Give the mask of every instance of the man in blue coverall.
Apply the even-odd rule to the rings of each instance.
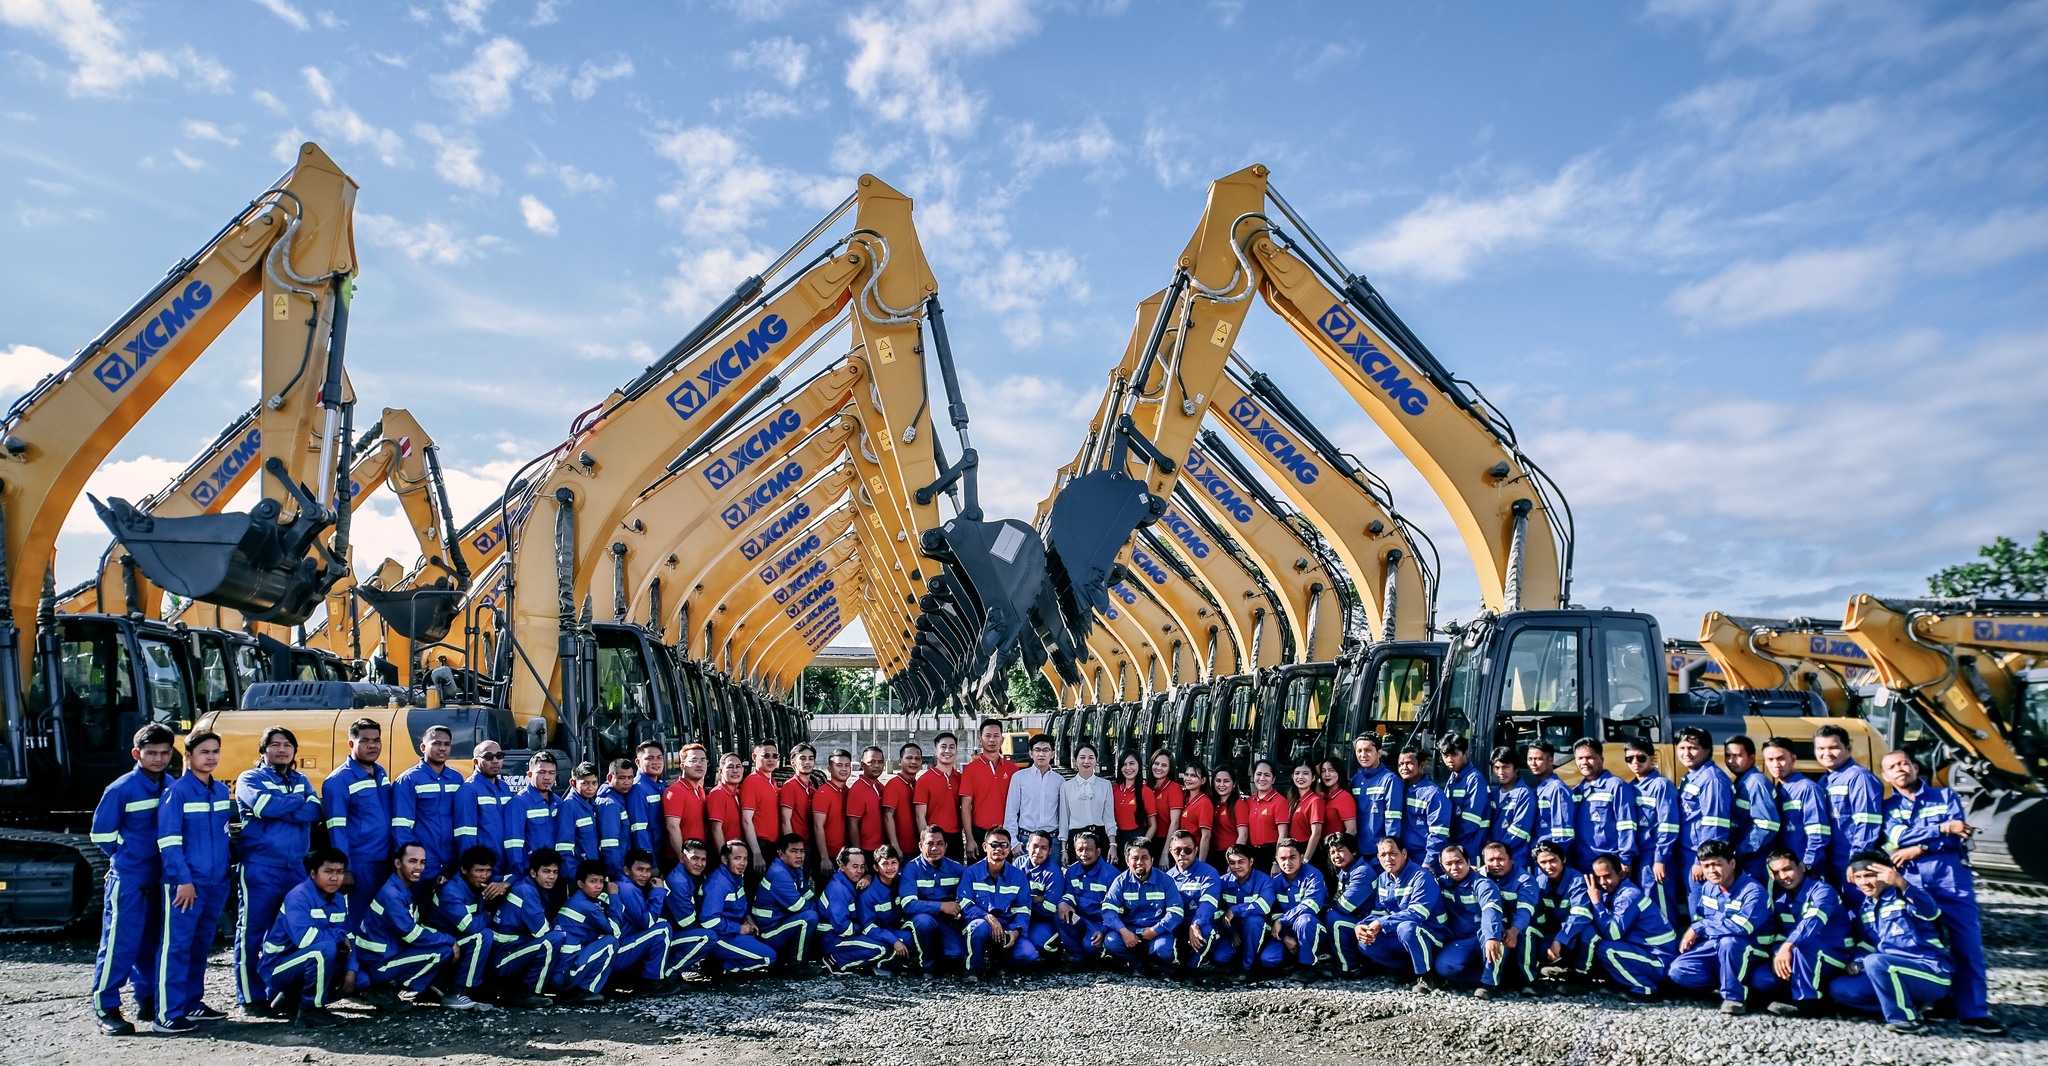
[[[352,937],[353,953],[351,965],[356,972],[358,997],[384,1010],[402,1013],[413,1006],[401,994],[423,992],[460,950],[453,938],[422,923],[417,902],[421,882],[427,880],[427,859],[424,847],[415,841],[395,846],[391,873],[373,899],[369,911]]]
[[[150,723],[135,732],[131,752],[136,767],[107,786],[94,812],[90,838],[111,859],[104,889],[103,919],[93,975],[93,1007],[101,1030],[108,1035],[132,1035],[136,1027],[121,1014],[121,987],[130,983],[137,1003],[137,1019],[146,1024],[155,1016],[157,953],[162,936],[162,864],[157,844],[160,797],[170,785],[165,773],[174,754],[174,733],[161,723]]]
[[[1533,845],[1537,814],[1535,793],[1521,778],[1521,764],[1511,747],[1501,746],[1492,751],[1489,763],[1494,783],[1490,795],[1493,816],[1487,837],[1487,843],[1499,843],[1508,849],[1513,867],[1524,872],[1533,872],[1530,850]]]
[[[2007,1029],[1989,1016],[1986,968],[1974,878],[1967,861],[1967,843],[1974,835],[1955,792],[1924,781],[1918,765],[1907,752],[1893,750],[1883,761],[1884,780],[1895,790],[1885,804],[1883,846],[1907,881],[1924,891],[1941,908],[1940,927],[1953,959],[1953,997],[1960,1026],[1967,1032],[1983,1036],[2003,1036]]]
[[[1094,832],[1085,830],[1075,833],[1072,844],[1077,861],[1067,867],[1063,875],[1064,891],[1059,904],[1058,918],[1060,939],[1070,961],[1077,964],[1102,958],[1106,944],[1106,929],[1103,923],[1102,905],[1110,883],[1119,873],[1101,854],[1102,841]]]
[[[1460,845],[1468,857],[1477,857],[1486,841],[1491,823],[1491,791],[1485,775],[1470,759],[1468,742],[1462,735],[1450,734],[1439,743],[1439,756],[1450,775],[1442,787],[1451,804],[1452,814],[1450,842]]]
[[[967,867],[963,877],[962,899],[966,946],[965,963],[968,983],[979,982],[979,971],[998,961],[1011,966],[1032,966],[1041,960],[1037,948],[1028,936],[1032,899],[1030,880],[1011,860],[1011,839],[1008,829],[1000,825],[990,828],[982,840],[983,859]]]
[[[1637,856],[1631,860],[1639,887],[1651,895],[1668,920],[1675,922],[1684,907],[1675,894],[1681,881],[1689,884],[1687,871],[1677,865],[1677,847],[1682,830],[1681,814],[1675,785],[1657,769],[1657,748],[1645,739],[1630,739],[1624,746],[1624,760],[1630,772],[1637,803]]]
[[[1328,902],[1326,883],[1320,872],[1306,863],[1299,843],[1283,840],[1276,848],[1275,900],[1271,936],[1284,947],[1285,958],[1298,968],[1302,981],[1313,981],[1316,976],[1315,964],[1325,951],[1322,913]]]
[[[1185,916],[1179,890],[1171,878],[1153,865],[1151,853],[1143,841],[1134,841],[1125,848],[1126,870],[1112,881],[1103,904],[1107,955],[1129,965],[1133,973],[1151,976],[1169,972],[1174,958],[1176,943],[1175,933]],[[1291,844],[1281,844],[1282,851],[1293,849]]]
[[[321,796],[330,842],[347,856],[348,872],[343,889],[348,895],[351,928],[359,924],[391,868],[392,824],[392,799],[390,778],[382,764],[382,727],[374,719],[360,718],[349,726],[349,761],[322,781]]]
[[[233,802],[228,786],[214,778],[222,747],[217,734],[201,731],[186,737],[187,772],[168,786],[158,810],[157,845],[162,857],[164,910],[158,968],[155,1032],[169,1034],[193,1033],[196,1023],[220,1020],[226,1016],[202,1002],[205,966],[230,889],[230,824]]]
[[[1538,741],[1528,745],[1525,754],[1531,786],[1536,796],[1536,816],[1532,837],[1534,842],[1552,841],[1564,848],[1569,862],[1578,822],[1575,796],[1572,789],[1555,772],[1556,748],[1547,741]]]
[[[1701,849],[1709,842],[1728,842],[1732,836],[1734,807],[1732,784],[1723,770],[1712,762],[1712,739],[1705,729],[1690,727],[1680,731],[1676,748],[1678,759],[1686,771],[1679,789],[1682,828],[1678,851],[1679,874],[1686,892],[1682,900],[1688,913],[1696,915],[1707,878],[1698,857]]]
[[[327,847],[310,852],[303,864],[308,877],[286,895],[277,918],[262,941],[258,973],[271,1014],[293,1017],[295,1029],[323,1029],[339,1027],[345,1021],[325,1009],[331,994],[353,990],[354,974],[347,969],[348,923],[346,899],[339,893],[347,872],[346,858],[338,849]]]
[[[426,728],[420,745],[421,761],[397,775],[392,784],[392,828],[394,849],[407,844],[419,844],[426,855],[426,870],[415,886],[421,901],[426,902],[440,879],[451,874],[457,851],[454,815],[456,799],[465,781],[458,772],[446,764],[452,750],[452,733],[447,726],[435,725]]]
[[[1498,962],[1506,956],[1505,934],[1507,914],[1498,883],[1475,869],[1462,847],[1452,844],[1439,856],[1445,872],[1439,881],[1444,916],[1443,945],[1435,960],[1435,974],[1452,982],[1488,990],[1498,985]]]
[[[1875,774],[1855,761],[1849,749],[1848,731],[1831,723],[1815,729],[1813,741],[1814,756],[1827,772],[1823,781],[1830,813],[1829,860],[1825,874],[1847,897],[1853,894],[1847,871],[1850,859],[1858,853],[1880,846],[1884,824],[1884,789]]]
[[[1216,915],[1216,945],[1210,956],[1219,969],[1241,964],[1240,980],[1247,980],[1255,971],[1274,971],[1284,964],[1285,948],[1270,936],[1270,920],[1275,911],[1277,896],[1274,877],[1256,869],[1255,854],[1249,845],[1234,844],[1225,849],[1226,871],[1219,881],[1219,905]]]
[[[1754,741],[1746,735],[1739,734],[1729,738],[1723,745],[1724,762],[1732,779],[1734,811],[1730,840],[1735,844],[1738,862],[1748,874],[1762,883],[1769,882],[1768,855],[1776,850],[1781,827],[1775,788],[1768,776],[1758,768]]]
[[[1167,850],[1172,863],[1165,870],[1180,891],[1184,920],[1177,934],[1177,958],[1186,970],[1198,971],[1204,968],[1215,943],[1214,924],[1216,912],[1220,904],[1220,874],[1210,865],[1196,857],[1197,840],[1188,830],[1177,830],[1169,840]]]
[[[1750,967],[1764,954],[1756,943],[1770,916],[1764,886],[1742,870],[1732,845],[1726,841],[1711,841],[1701,846],[1698,858],[1705,877],[1692,914],[1693,922],[1679,941],[1679,952],[1666,971],[1672,984],[1696,991],[1718,991],[1723,1014],[1746,1015]]]
[[[963,911],[960,896],[965,867],[946,856],[946,837],[936,826],[927,826],[920,839],[921,855],[905,865],[899,879],[898,898],[911,930],[911,939],[920,970],[929,975],[942,960],[960,960],[965,954]]]
[[[262,945],[287,893],[306,879],[304,864],[310,846],[312,824],[323,817],[322,804],[305,775],[296,770],[298,744],[294,733],[280,726],[266,729],[258,745],[263,764],[240,774],[234,794],[243,821],[236,849],[239,860],[234,962],[237,999],[246,1013],[259,1017],[269,1016],[268,998],[257,970]]]
[[[759,938],[775,952],[778,967],[786,969],[815,961],[821,948],[822,923],[811,886],[813,882],[806,868],[807,845],[803,836],[794,832],[781,835],[774,843],[775,854],[754,892],[751,914],[760,931]]]
[[[551,921],[547,898],[556,889],[561,867],[561,854],[552,850],[534,850],[529,857],[525,875],[514,879],[490,920],[493,942],[493,969],[501,984],[500,1005],[529,1009],[550,1005],[543,993],[549,985],[562,937]]]
[[[504,883],[494,880],[500,856],[482,845],[466,848],[457,859],[457,873],[435,888],[425,918],[427,925],[453,937],[461,960],[446,971],[443,984],[453,986],[442,990],[440,1002],[445,1009],[488,1012],[492,1007],[478,1000],[490,968],[495,939],[490,928],[491,914],[484,895],[487,888]]]
[[[506,761],[502,747],[495,739],[476,743],[473,755],[475,771],[457,790],[453,813],[453,836],[455,845],[460,851],[480,846],[493,853],[495,870],[492,884],[486,886],[486,899],[493,903],[504,893],[503,885],[524,868],[511,866],[506,856],[507,840],[519,840],[523,846],[524,821],[514,822],[513,794],[500,775]]]
[[[1881,1013],[1888,1031],[1902,1035],[1923,1032],[1920,1010],[1949,995],[1952,984],[1951,956],[1940,935],[1940,907],[1927,893],[1889,865],[1883,852],[1872,850],[1852,855],[1846,870],[1863,898],[1858,916],[1859,952],[1845,974],[1829,981],[1828,995],[1842,1005],[1866,1012]]]
[[[1398,838],[1383,838],[1377,845],[1378,864],[1381,871],[1374,885],[1371,907],[1354,934],[1368,960],[1403,976],[1414,977],[1417,989],[1425,992],[1436,987],[1433,977],[1436,951],[1441,947],[1446,923],[1438,880],[1425,866],[1412,860],[1409,850]]]
[[[1767,934],[1759,937],[1759,946],[1769,952],[1771,964],[1754,966],[1749,981],[1752,991],[1777,998],[1766,1007],[1773,1014],[1790,1017],[1802,1015],[1816,1005],[1830,978],[1845,971],[1850,960],[1853,916],[1833,886],[1822,877],[1811,876],[1808,868],[1794,853],[1780,848],[1769,859],[1771,924]]]
[[[1350,788],[1357,807],[1357,839],[1376,840],[1383,835],[1400,835],[1406,806],[1406,792],[1401,778],[1383,762],[1383,753],[1377,734],[1363,733],[1354,739],[1354,754],[1358,767],[1351,776]]]
[[[1653,897],[1627,878],[1621,860],[1613,854],[1603,854],[1593,859],[1586,883],[1594,936],[1590,943],[1590,963],[1597,963],[1608,976],[1623,986],[1625,999],[1651,1001],[1676,953],[1677,934],[1665,913]]]
[[[1581,773],[1581,781],[1575,788],[1575,828],[1569,852],[1572,868],[1590,875],[1593,859],[1604,854],[1617,856],[1625,863],[1632,862],[1637,852],[1637,805],[1634,787],[1606,769],[1602,744],[1587,736],[1574,744],[1574,761]]]

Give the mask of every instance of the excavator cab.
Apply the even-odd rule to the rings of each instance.
[[[1258,699],[1261,706],[1259,721],[1261,728],[1253,749],[1257,757],[1272,758],[1284,772],[1301,763],[1313,763],[1329,752],[1324,730],[1332,718],[1333,697],[1338,665],[1328,662],[1283,665],[1263,673]]]
[[[1400,738],[1413,730],[1441,674],[1447,646],[1442,642],[1418,641],[1390,641],[1371,645],[1355,663],[1340,671],[1337,681],[1338,702],[1329,722],[1327,743],[1332,750],[1347,751],[1352,738],[1369,732],[1378,736],[1382,747],[1397,746]]]
[[[1172,708],[1172,722],[1169,748],[1177,765],[1184,765],[1190,760],[1202,755],[1202,744],[1212,728],[1213,689],[1210,683],[1197,682],[1182,687],[1175,695]]]
[[[132,768],[131,741],[135,731],[148,722],[161,723],[183,735],[198,715],[191,647],[175,629],[162,623],[120,615],[61,615],[56,621],[55,661],[40,650],[30,692],[30,706],[38,711],[28,724],[30,779],[43,783],[36,801],[51,810],[90,811],[107,781]]]

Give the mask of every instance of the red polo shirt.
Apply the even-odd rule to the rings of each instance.
[[[999,756],[981,754],[976,756],[962,772],[959,786],[960,796],[973,799],[973,820],[975,828],[985,830],[1003,824],[1010,780],[1018,768],[1016,764]]]
[[[926,805],[926,821],[949,835],[959,833],[958,795],[962,774],[957,770],[949,775],[941,769],[935,767],[924,772],[916,783],[913,803]],[[907,848],[914,852],[917,845],[908,843]]]

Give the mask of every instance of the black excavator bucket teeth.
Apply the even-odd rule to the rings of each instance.
[[[173,594],[234,609],[250,620],[289,626],[307,621],[342,572],[309,554],[318,546],[318,536],[332,525],[332,516],[302,517],[288,525],[278,521],[282,509],[274,500],[262,500],[249,512],[171,518],[153,517],[118,497],[105,502],[88,497],[111,533],[151,581]]]
[[[1155,521],[1165,512],[1164,500],[1149,492],[1147,484],[1117,470],[1101,470],[1079,477],[1062,488],[1054,502],[1048,519],[1048,571],[1061,614],[1077,645],[1092,629],[1094,613],[1109,607],[1109,588],[1116,559],[1136,529]]]
[[[460,615],[465,594],[462,590],[448,587],[432,587],[391,591],[360,586],[354,592],[376,612],[389,628],[416,644],[434,643],[443,640],[452,629],[454,621]]]

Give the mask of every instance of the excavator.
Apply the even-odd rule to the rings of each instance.
[[[1396,695],[1357,724],[1428,747],[1447,733],[1467,735],[1476,747],[1547,740],[1566,748],[1580,736],[1596,737],[1617,761],[1622,743],[1639,738],[1658,745],[1666,772],[1675,770],[1675,729],[1695,722],[1723,734],[1764,725],[1761,719],[1674,715],[1656,660],[1663,647],[1655,618],[1637,612],[1583,609],[1570,603],[1573,527],[1562,493],[1523,451],[1510,423],[1478,390],[1445,368],[1363,277],[1350,272],[1269,183],[1266,168],[1255,165],[1213,183],[1202,223],[1184,251],[1129,386],[1106,413],[1104,436],[1064,482],[1045,516],[1049,575],[1070,633],[1086,635],[1108,594],[1117,552],[1138,527],[1159,521],[1183,472],[1183,463],[1255,295],[1272,308],[1432,485],[1456,523],[1479,572],[1484,612],[1452,631],[1441,678],[1422,705]],[[1775,732],[1808,735],[1824,718],[1771,719]],[[1875,754],[1876,736],[1865,725],[1852,746],[1862,758]]]
[[[94,505],[148,581],[174,594],[224,604],[255,620],[290,625],[303,621],[345,571],[346,531],[334,505],[350,468],[352,399],[342,374],[350,280],[357,268],[351,217],[358,187],[318,146],[302,145],[291,168],[58,370],[30,390],[0,418],[0,658],[0,709],[4,709],[5,742],[0,757],[0,932],[69,929],[92,915],[106,860],[84,833],[103,786],[130,767],[129,738],[145,722],[189,725],[199,713],[199,667],[183,632],[141,613],[58,615],[53,563],[59,527],[91,474],[249,302],[260,308],[260,399],[251,424],[260,452],[241,461],[262,471],[262,498],[249,513],[153,516],[120,499]]]
[[[786,703],[743,682],[726,632],[691,617],[672,646],[662,640],[669,612],[655,579],[671,569],[696,574],[730,544],[763,544],[765,522],[846,459],[857,479],[851,492],[867,534],[859,557],[893,602],[873,619],[924,626],[936,598],[962,618],[944,637],[986,648],[993,615],[1022,613],[996,583],[962,576],[963,568],[994,571],[1032,559],[995,531],[995,558],[972,542],[984,526],[974,499],[973,456],[931,275],[910,220],[911,201],[876,178],[864,175],[854,193],[760,275],[748,279],[653,365],[578,418],[566,440],[513,475],[493,525],[465,529],[462,540],[483,559],[456,614],[491,614],[490,655],[467,658],[484,669],[476,702],[393,707],[365,687],[337,683],[257,686],[245,703],[252,713],[225,712],[204,721],[225,737],[224,758],[252,757],[260,729],[282,722],[295,728],[316,778],[344,757],[347,722],[366,714],[412,740],[434,723],[453,730],[458,769],[482,738],[501,742],[515,777],[533,751],[558,747],[574,761],[607,757],[651,738],[667,745],[720,734],[737,743],[795,732]],[[852,334],[853,354],[765,414],[797,349],[843,317]],[[927,332],[945,380],[949,414],[963,441],[961,459],[947,463],[933,434],[926,376]],[[799,616],[761,615],[763,630],[800,629],[813,641],[847,620],[838,603],[813,602]],[[954,657],[926,663],[935,682],[966,678],[977,663],[950,643]],[[850,211],[854,228],[785,277],[788,268]],[[955,497],[960,514],[941,524],[935,505],[940,495]],[[614,621],[593,617],[608,590]]]
[[[1884,686],[1910,699],[1939,742],[1925,757],[1962,801],[1973,830],[1970,861],[1975,869],[2000,879],[2048,883],[2048,669],[2048,602],[2036,600],[1882,598],[1862,593],[1850,599],[1840,630],[1866,653]]]

